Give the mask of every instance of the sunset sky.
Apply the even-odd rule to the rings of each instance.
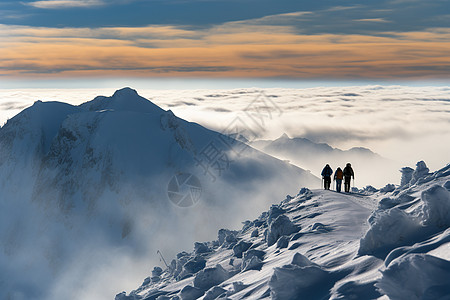
[[[0,86],[6,89],[7,82],[33,79],[62,80],[132,78],[261,78],[327,80],[444,80],[450,78],[450,2],[445,0],[422,1],[406,0],[353,1],[243,0],[81,0],[13,1],[0,1]]]

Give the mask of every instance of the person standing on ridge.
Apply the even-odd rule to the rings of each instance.
[[[322,171],[321,175],[322,175],[324,182],[324,188],[325,190],[329,190],[330,189],[331,181],[331,175],[334,173],[329,165],[330,164],[326,164],[326,165]]]
[[[354,172],[352,168],[350,163],[347,163],[347,164],[343,171],[344,179],[344,184],[345,192],[350,192],[350,186],[351,178],[355,179],[354,178]]]
[[[335,172],[334,179],[336,183],[336,190],[337,192],[341,192],[341,188],[343,177],[344,177],[342,169],[339,166]]]

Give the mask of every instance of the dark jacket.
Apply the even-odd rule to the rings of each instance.
[[[343,175],[348,178],[351,177],[355,178],[354,177],[354,172],[352,168],[350,167],[352,166],[346,166],[343,171]]]
[[[326,165],[322,171],[321,175],[325,177],[331,177],[331,176],[333,173],[333,171],[329,165]]]

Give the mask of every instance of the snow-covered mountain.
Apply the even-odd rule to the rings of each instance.
[[[131,278],[146,270],[139,260],[144,254],[158,250],[168,253],[192,240],[205,238],[222,226],[237,224],[242,214],[255,214],[255,210],[272,202],[275,197],[296,189],[299,183],[306,186],[319,185],[319,180],[308,172],[267,155],[229,137],[176,117],[171,111],[166,111],[140,96],[129,87],[115,92],[111,97],[100,97],[78,106],[57,102],[37,102],[8,121],[0,130],[0,266],[3,271],[0,277],[0,298],[21,299],[93,299],[108,298],[117,288],[113,281],[124,281],[113,274],[120,271],[123,276]],[[196,178],[195,183],[179,181],[185,177]],[[251,200],[249,196],[257,191],[260,196]],[[33,279],[23,280],[23,274],[27,274]]]
[[[241,230],[219,230],[217,239],[211,242],[195,242],[193,252],[180,252],[167,266],[155,267],[139,288],[129,293],[123,292],[116,296],[115,300],[212,299],[366,299],[419,300],[450,299],[450,165],[431,174],[423,161],[419,162],[415,170],[404,169],[401,186],[388,185],[379,191],[372,189],[359,190],[349,194],[303,188],[295,197],[288,196],[279,205],[274,205],[253,221],[245,221]]]
[[[343,169],[348,161],[351,163],[355,170],[359,186],[371,185],[381,187],[389,183],[393,183],[397,180],[396,173],[400,166],[395,162],[385,158],[373,152],[369,149],[361,147],[354,147],[348,150],[343,150],[332,147],[325,143],[317,143],[305,138],[291,138],[286,134],[284,134],[277,139],[273,140],[259,140],[252,142],[252,146],[264,152],[284,160],[288,160],[292,163],[303,168],[309,169],[314,174],[319,176],[323,167],[328,162],[335,171],[339,165]]]

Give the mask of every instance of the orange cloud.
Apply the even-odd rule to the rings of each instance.
[[[134,28],[38,28],[0,25],[0,76],[12,77],[111,76],[138,76],[147,77],[158,76],[259,77],[328,78],[418,78],[450,77],[450,29],[440,29],[426,32],[386,33],[382,36],[321,34],[317,35],[303,35],[295,33],[289,26],[261,26],[235,22],[203,30],[190,30],[182,27],[168,26],[153,26]]]

